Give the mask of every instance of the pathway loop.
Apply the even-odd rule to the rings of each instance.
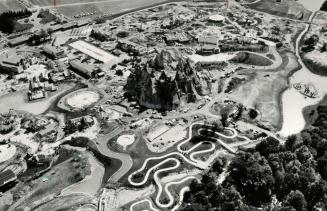
[[[128,180],[131,185],[136,186],[141,186],[145,184],[148,180],[151,173],[154,172],[153,177],[158,190],[155,200],[156,205],[161,208],[168,208],[172,206],[174,202],[174,198],[168,188],[172,185],[180,184],[186,181],[191,179],[195,179],[198,181],[200,180],[194,176],[188,176],[180,180],[167,183],[163,188],[158,175],[163,172],[172,170],[178,168],[181,164],[180,160],[170,156],[179,156],[188,163],[197,167],[201,169],[205,169],[210,165],[209,161],[205,162],[195,159],[196,155],[202,154],[214,151],[216,147],[215,143],[210,141],[202,141],[188,149],[183,149],[182,146],[191,140],[192,134],[193,126],[198,125],[204,125],[206,124],[197,122],[190,125],[189,130],[188,138],[183,141],[177,145],[178,152],[174,152],[164,155],[157,157],[151,157],[146,159],[143,164],[140,168],[129,175]],[[132,177],[136,174],[141,172],[145,170],[147,165],[149,161],[156,160],[162,160],[160,159],[165,159],[148,169],[143,179],[139,182],[134,182]],[[238,136],[238,132],[234,128],[230,128],[224,128],[232,132],[232,135],[227,135],[217,132],[214,133],[219,137],[222,137],[228,139],[232,139]],[[235,150],[228,146],[228,145],[218,138],[210,138],[215,140],[223,147],[231,153],[235,153]],[[171,209],[176,211],[182,202],[184,193],[188,190],[188,187],[183,187],[180,192],[180,200],[177,205],[176,205]],[[157,210],[152,207],[151,201],[147,200],[142,200],[131,205],[130,211],[133,211],[134,206],[141,203],[145,202],[149,202],[151,210]],[[204,143],[211,143],[211,148],[197,151],[194,150]],[[164,204],[160,200],[161,196],[163,191],[167,194],[168,198],[168,203]],[[175,162],[174,166],[163,168],[158,170],[158,168],[169,161]],[[199,128],[197,132],[201,135],[200,132],[204,129]],[[190,160],[185,155],[190,153]],[[215,132],[213,131],[209,129],[209,131]]]

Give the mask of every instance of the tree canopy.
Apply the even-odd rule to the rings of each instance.
[[[217,184],[216,180],[217,176],[213,176],[212,171],[218,175],[221,173],[222,163],[217,163],[212,166],[213,170],[207,175],[205,175],[200,184],[193,182],[182,206],[182,211],[189,210],[260,210],[287,211],[296,211],[327,210],[327,106],[319,106],[317,109],[318,116],[312,125],[299,134],[288,137],[284,145],[277,140],[271,137],[267,137],[253,148],[239,152],[232,160],[229,166],[227,167],[228,175],[222,184]],[[274,199],[278,202],[273,204]]]

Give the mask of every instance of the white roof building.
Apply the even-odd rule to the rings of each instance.
[[[209,21],[216,22],[223,22],[225,19],[225,17],[221,15],[220,15],[216,14],[218,15],[213,15],[209,17]]]

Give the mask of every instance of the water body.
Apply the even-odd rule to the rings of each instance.
[[[307,25],[306,29],[299,37],[296,44],[296,54],[302,67],[299,71],[295,72],[290,78],[289,80],[291,87],[284,92],[282,96],[283,120],[283,125],[280,134],[284,136],[287,136],[298,133],[304,128],[306,123],[302,112],[305,107],[319,103],[327,93],[327,77],[320,76],[313,73],[304,65],[300,57],[298,49],[299,49],[299,43],[300,39],[304,36],[308,29]],[[315,85],[319,93],[319,97],[314,99],[306,97],[293,88],[291,84],[298,83],[298,82],[311,83]],[[324,0],[299,0],[306,8],[314,12],[319,10]],[[313,19],[313,15],[309,18]]]
[[[318,11],[325,0],[298,0],[298,2],[302,4],[305,8],[313,12],[316,11]]]

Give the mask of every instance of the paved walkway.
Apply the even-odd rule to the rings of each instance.
[[[168,190],[169,186],[176,184],[180,184],[190,179],[198,179],[193,176],[189,176],[177,181],[170,182],[166,184],[164,188],[163,187],[158,176],[161,172],[170,171],[178,168],[181,164],[180,160],[170,156],[177,156],[181,157],[184,161],[201,169],[206,169],[212,161],[211,158],[204,162],[195,159],[195,155],[211,152],[217,147],[211,142],[211,148],[199,151],[193,151],[197,148],[202,144],[209,141],[203,141],[195,145],[188,149],[183,149],[183,145],[187,143],[192,139],[193,135],[193,126],[200,126],[204,125],[204,123],[194,123],[190,125],[188,132],[188,138],[183,141],[177,145],[178,152],[173,152],[162,156],[156,157],[151,157],[146,159],[143,164],[141,168],[129,175],[128,180],[131,185],[136,186],[141,186],[147,183],[149,179],[151,173],[154,173],[153,178],[158,190],[155,200],[155,202],[159,208],[168,208],[172,206],[174,202],[174,199],[172,195]],[[232,132],[232,135],[225,135],[218,132],[214,132],[219,136],[229,139],[233,139],[238,135],[237,131],[233,128],[224,128]],[[213,139],[229,152],[234,153],[237,151],[228,145],[218,138],[210,138]],[[141,181],[137,182],[133,182],[133,176],[143,171],[147,170]],[[168,203],[164,204],[159,200],[161,196],[163,191],[165,191],[168,197]],[[146,169],[148,163],[154,160],[163,160],[150,168]],[[158,169],[163,165],[168,162],[174,162],[174,165],[166,168]],[[133,211],[134,206],[142,202],[146,202],[151,203],[148,201],[143,201],[137,202],[131,205],[130,210]],[[185,186],[181,191],[182,196],[187,189]],[[190,154],[190,159],[184,156],[186,154]],[[177,205],[171,209],[175,210],[178,209]],[[201,128],[197,131],[200,135]],[[181,196],[181,201],[183,198]]]
[[[110,177],[108,181],[111,182],[118,182],[119,179],[123,176],[132,168],[133,162],[133,161],[130,155],[126,153],[120,153],[113,151],[109,148],[107,144],[110,139],[116,136],[122,132],[122,129],[117,128],[109,134],[107,135],[101,136],[94,140],[93,141],[96,145],[99,152],[104,155],[110,158],[118,159],[122,162],[121,167]]]

